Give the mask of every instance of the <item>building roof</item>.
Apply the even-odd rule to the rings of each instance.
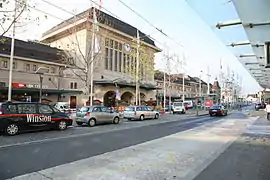
[[[137,28],[134,27],[129,24],[122,21],[104,12],[97,9],[96,10],[97,14],[98,18],[97,17],[98,22],[105,25],[110,26],[115,29],[128,35],[133,37],[137,37]],[[43,32],[43,36],[45,36],[53,32],[62,28],[75,22],[84,18],[88,18],[93,19],[92,16],[94,8],[90,8],[85,11],[74,16],[69,19],[66,20],[57,25],[44,33]],[[141,40],[148,44],[149,44],[156,47],[155,42],[145,34],[140,31],[139,32],[139,36],[142,37]]]
[[[45,61],[61,63],[60,52],[62,52],[62,50],[55,48],[53,48],[47,45],[41,44],[37,42],[28,41],[24,41],[16,39],[15,42],[14,51],[14,55],[19,57],[28,58]],[[11,47],[11,38],[9,37],[0,37],[1,40],[0,45],[0,54],[10,55]]]

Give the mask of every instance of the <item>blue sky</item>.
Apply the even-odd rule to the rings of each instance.
[[[251,52],[250,49],[240,49],[232,50],[225,46],[225,43],[237,40],[246,40],[245,33],[237,28],[226,28],[218,31],[214,29],[214,25],[219,21],[237,18],[237,15],[232,7],[228,7],[228,5],[224,5],[225,0],[172,0],[168,1],[146,0],[122,0],[127,4],[137,11],[157,27],[161,29],[176,41],[180,42],[184,47],[178,45],[163,35],[116,0],[103,0],[103,7],[109,10],[126,22],[138,28],[142,31],[150,35],[157,40],[156,44],[166,52],[172,54],[176,54],[183,59],[183,51],[186,58],[187,65],[184,71],[193,76],[199,76],[201,70],[206,72],[209,65],[212,81],[219,75],[220,60],[221,58],[224,69],[229,65],[231,70],[239,73],[243,77],[245,93],[256,91],[259,87],[256,82],[236,59],[234,53],[247,52]],[[32,10],[31,15],[40,19],[39,25],[36,23],[28,23],[16,36],[21,39],[39,39],[42,33],[46,30],[59,23],[61,20],[50,16],[46,19],[42,13]],[[80,12],[90,7],[90,0],[48,0],[48,1],[69,11]],[[27,0],[37,8],[64,19],[68,18],[72,15],[45,3],[40,0]],[[156,58],[156,64],[158,69],[166,69],[166,62],[160,53]],[[173,72],[178,73],[183,72],[182,68],[177,64],[171,62],[171,68]],[[203,79],[206,79],[206,75],[203,75]]]

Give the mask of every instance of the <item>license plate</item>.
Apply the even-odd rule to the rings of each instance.
[[[217,110],[212,110],[213,112],[217,112]]]

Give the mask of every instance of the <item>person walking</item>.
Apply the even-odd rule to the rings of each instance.
[[[267,120],[270,120],[270,103],[267,103],[266,107],[265,108],[266,113],[267,111]]]

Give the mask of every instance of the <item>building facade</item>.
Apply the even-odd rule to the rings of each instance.
[[[140,86],[140,98],[141,102],[155,99],[155,94],[153,90],[156,86],[154,79],[154,54],[161,51],[149,37],[142,32],[138,31],[140,41],[138,49],[136,44],[137,29],[132,26],[113,17],[99,10],[91,8],[54,27],[50,30],[44,33],[41,41],[51,46],[65,50],[66,53],[65,60],[69,67],[69,71],[64,72],[70,77],[70,81],[78,82],[77,88],[85,92],[78,97],[83,104],[89,100],[89,79],[92,73],[88,70],[92,68],[90,65],[93,61],[93,80],[94,84],[93,89],[93,96],[94,100],[108,106],[115,106],[116,98],[120,103],[129,104],[135,103],[135,79],[137,72]],[[98,25],[93,29],[93,11],[95,10],[97,15]],[[139,52],[139,67],[138,71],[136,70],[137,60],[137,49]],[[92,41],[93,30],[95,31],[95,41]],[[92,42],[96,43],[92,46]],[[72,84],[69,82],[70,88]]]
[[[66,65],[62,63],[58,55],[59,49],[49,47],[49,46],[41,44],[34,42],[28,42],[19,40],[15,40],[13,69],[12,82],[12,100],[17,101],[32,101],[36,102],[39,101],[40,81],[40,76],[36,73],[39,67],[48,68],[48,73],[42,75],[43,79],[42,88],[42,100],[47,102],[68,101],[75,95],[82,93],[74,88],[67,87],[67,80],[63,75]],[[11,39],[6,37],[1,37],[5,43],[0,43],[0,101],[6,101],[8,98],[9,68],[10,70],[10,55]]]

